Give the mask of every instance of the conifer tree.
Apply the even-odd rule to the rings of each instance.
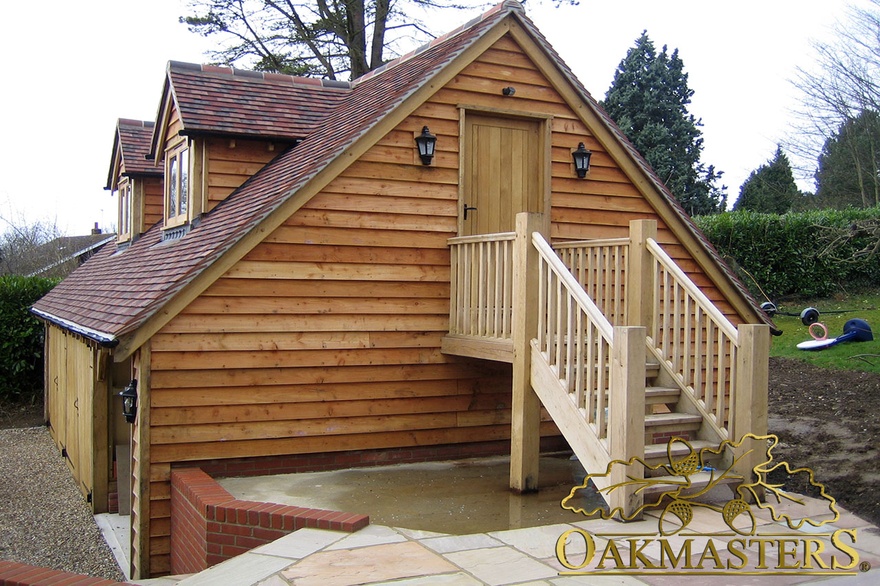
[[[665,45],[658,55],[645,30],[620,63],[602,105],[667,186],[686,211],[692,215],[715,213],[724,210],[726,203],[725,187],[716,185],[723,173],[700,162],[703,145],[701,122],[688,112],[687,107],[694,92],[688,88],[688,77],[677,49],[669,54]]]
[[[781,147],[777,147],[776,153],[772,159],[752,172],[740,188],[740,194],[733,207],[734,210],[747,210],[765,213],[773,213],[782,214],[790,210],[801,195],[794,180],[792,169],[788,159]]]
[[[815,205],[840,209],[850,206],[865,208],[880,205],[880,114],[870,109],[865,109],[854,118],[843,121],[836,133],[826,140],[818,160],[818,168],[815,174],[816,188]]]

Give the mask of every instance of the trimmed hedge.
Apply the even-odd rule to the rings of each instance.
[[[758,287],[774,302],[786,297],[826,297],[838,291],[880,286],[880,259],[873,257],[853,258],[854,253],[866,247],[873,237],[865,233],[850,231],[857,222],[880,220],[880,208],[865,209],[823,210],[782,214],[765,214],[746,211],[726,212],[718,215],[694,217],[698,226],[759,300],[765,299]],[[852,236],[835,247],[834,256],[821,254],[835,234]]]
[[[36,402],[41,398],[43,387],[43,352],[44,328],[40,321],[29,313],[29,307],[57,284],[58,280],[39,277],[27,277],[12,275],[0,276],[0,342],[0,401],[9,403]]]

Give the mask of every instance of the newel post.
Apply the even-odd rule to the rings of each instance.
[[[738,328],[738,342],[735,384],[732,406],[730,439],[737,442],[747,433],[758,435],[766,435],[768,430],[768,397],[770,334],[769,326],[764,324],[740,324]],[[734,471],[748,479],[752,478],[753,466],[760,465],[766,458],[766,453],[755,451],[744,457],[734,466]]]
[[[654,293],[652,256],[647,247],[647,239],[657,239],[657,220],[632,220],[630,224],[630,238],[629,255],[626,277],[626,299],[627,325],[644,326],[650,329],[653,320]]]
[[[533,492],[538,490],[538,468],[540,445],[540,402],[531,385],[531,341],[537,337],[538,321],[537,307],[539,286],[538,279],[539,256],[531,242],[532,232],[541,232],[545,224],[542,214],[520,213],[516,215],[516,235],[514,245],[513,290],[513,318],[512,322],[513,356],[511,425],[510,488],[517,492]]]
[[[635,456],[644,459],[645,431],[646,329],[640,326],[615,326],[611,359],[610,376],[611,391],[608,433],[611,460],[627,461]],[[643,496],[636,492],[637,486],[623,486],[610,494],[609,506],[613,509],[619,506],[628,517],[643,504]],[[643,477],[643,468],[638,464],[628,466],[613,464],[610,479],[612,485],[626,482],[630,478],[636,479]]]

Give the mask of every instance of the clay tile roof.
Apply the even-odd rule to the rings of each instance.
[[[113,189],[119,165],[127,176],[150,175],[159,176],[163,175],[163,170],[147,159],[154,127],[154,122],[120,118],[117,122],[117,126],[114,138],[113,153],[109,170],[106,188]]]
[[[206,93],[236,87],[245,109],[258,113],[261,104],[268,105],[267,96],[291,94],[327,96],[333,89],[332,108],[326,100],[301,110],[305,123],[272,109],[260,123],[248,123],[243,116],[235,116],[239,129],[248,126],[255,132],[267,118],[277,117],[285,128],[300,128],[309,135],[297,146],[286,150],[201,219],[184,238],[162,242],[161,226],[155,226],[124,250],[107,246],[33,306],[34,314],[109,345],[135,331],[189,283],[292,196],[313,177],[386,116],[510,12],[523,13],[517,2],[506,2],[507,10],[501,10],[500,5],[461,30],[385,66],[381,71],[340,89],[327,87],[327,82],[310,86],[289,78],[279,83],[265,75],[244,76],[235,71],[199,67],[199,72],[172,64],[175,92],[185,86],[192,93],[178,103],[194,105],[201,87],[203,106],[183,112],[191,129],[201,119],[205,129],[222,126],[222,120],[203,121],[226,110],[234,111],[235,100]],[[236,86],[242,79],[244,84],[259,83],[263,89],[258,100],[243,90],[251,85]]]
[[[257,72],[207,65],[196,65],[171,61],[168,67],[168,78],[181,118],[184,133],[213,133],[286,139],[300,139],[309,135],[346,94],[351,87],[349,83]]]
[[[724,264],[637,151],[602,110],[524,14],[522,7],[514,0],[506,0],[468,24],[339,89],[314,79],[307,83],[298,78],[260,74],[249,75],[227,68],[171,64],[174,91],[189,92],[183,100],[178,97],[187,130],[219,131],[224,128],[253,132],[276,132],[268,126],[273,118],[293,138],[301,132],[305,137],[297,146],[287,149],[201,219],[184,238],[163,242],[158,224],[122,251],[108,246],[72,274],[32,307],[37,315],[105,343],[112,343],[134,332],[239,241],[268,218],[321,171],[428,82],[436,74],[507,16],[514,15],[533,39],[549,53],[585,101],[590,102],[683,221],[715,257]],[[271,104],[274,97],[292,100],[298,114],[289,116]],[[236,113],[240,99],[242,109],[260,119],[256,122]],[[248,94],[246,88],[260,87],[257,97]],[[306,107],[306,95],[317,100]],[[228,115],[234,122],[222,121]]]

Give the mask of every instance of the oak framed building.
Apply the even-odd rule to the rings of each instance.
[[[524,14],[519,3],[507,1],[447,35],[355,81],[333,82],[170,62],[156,123],[120,121],[107,186],[122,192],[118,243],[105,248],[32,308],[47,327],[47,401],[51,432],[96,511],[107,510],[117,480],[120,507],[132,511],[132,576],[145,577],[171,572],[171,469],[189,465],[228,475],[512,452],[511,485],[524,491],[534,487],[539,436],[548,447],[568,444],[590,466],[628,450],[645,451],[673,432],[706,442],[766,427],[767,324],[764,317],[669,193]],[[124,423],[116,394],[134,378],[140,405],[134,425]],[[424,165],[414,142],[426,126],[436,138],[434,157]],[[592,152],[591,170],[579,179],[571,155],[581,142]],[[609,366],[624,340],[634,335],[633,357]],[[645,415],[645,403],[668,405],[664,413]]]

